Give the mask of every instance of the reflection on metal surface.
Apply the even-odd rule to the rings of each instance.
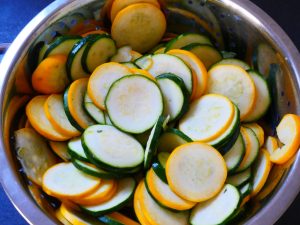
[[[165,10],[168,20],[168,32],[179,33],[190,31],[208,34],[214,40],[216,45],[222,50],[236,53],[238,57],[245,60],[256,68],[267,78],[272,90],[273,102],[268,116],[273,117],[271,121],[265,120],[264,124],[270,135],[274,130],[275,124],[282,115],[288,112],[300,114],[299,102],[300,88],[300,61],[298,51],[283,32],[269,17],[248,1],[230,0],[167,0],[169,8]],[[12,147],[11,136],[11,129],[13,122],[17,121],[16,114],[25,120],[22,116],[22,111],[17,114],[18,110],[28,101],[28,96],[21,97],[16,94],[33,94],[30,82],[30,74],[35,68],[39,59],[40,49],[59,35],[64,34],[76,33],[93,29],[98,29],[106,24],[107,20],[100,21],[100,15],[107,15],[104,10],[99,10],[105,1],[93,0],[56,1],[34,19],[17,38],[8,51],[0,68],[0,82],[1,90],[0,105],[2,128],[0,162],[3,167],[1,171],[1,181],[9,196],[25,219],[31,224],[52,224],[53,212],[57,205],[45,201],[45,197],[36,186],[29,186],[29,190],[38,205],[47,212],[47,217],[42,210],[38,209],[29,196],[26,180],[22,179],[18,171],[18,164]],[[242,223],[264,225],[273,224],[289,205],[299,191],[300,187],[300,181],[296,170],[300,168],[299,154],[295,159],[295,163],[281,166],[274,166],[266,186],[258,197],[258,204],[252,204],[252,208],[244,213],[242,219]],[[32,61],[27,61],[28,52]],[[18,125],[25,126],[24,121]]]

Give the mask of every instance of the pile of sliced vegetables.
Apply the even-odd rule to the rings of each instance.
[[[258,123],[268,110],[271,100],[268,85],[262,76],[245,62],[234,58],[224,58],[207,36],[193,33],[165,36],[166,20],[158,1],[116,0],[106,8],[112,23],[111,35],[103,30],[96,30],[80,35],[62,35],[40,48],[37,66],[32,75],[32,86],[38,94],[31,99],[26,107],[27,121],[24,128],[15,131],[15,141],[18,157],[28,178],[41,187],[45,193],[60,200],[61,204],[56,213],[57,219],[64,224],[117,224],[134,225],[138,223],[134,216],[124,215],[122,211],[134,208],[137,220],[144,225],[181,225],[186,224],[201,225],[229,223],[243,212],[248,201],[258,195],[266,183],[273,164],[284,164],[294,156],[300,144],[300,117],[292,114],[285,115],[277,127],[277,137],[265,137],[264,130]]]

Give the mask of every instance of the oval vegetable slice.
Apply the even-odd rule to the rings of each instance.
[[[145,216],[150,223],[150,224],[157,225],[165,224],[180,225],[187,225],[188,223],[188,213],[186,212],[176,213],[164,208],[163,208],[156,203],[149,194],[145,186],[145,183],[143,182],[140,188],[139,193],[139,199],[141,208]]]
[[[178,49],[175,49],[168,51],[167,54],[175,55],[176,56],[183,60],[192,70],[195,74],[197,78],[197,89],[195,95],[194,97],[193,95],[193,99],[197,99],[198,98],[205,92],[207,84],[207,80],[208,76],[207,71],[204,65],[197,56],[190,52],[185,50]]]
[[[130,5],[138,3],[148,3],[152,4],[158,8],[160,8],[160,5],[158,1],[156,0],[115,0],[112,5],[111,9],[110,14],[111,21],[114,21],[115,18],[118,13],[123,9]]]
[[[292,114],[286,114],[282,119],[276,129],[278,138],[283,145],[283,146],[277,149],[272,153],[270,158],[273,163],[283,164],[284,163],[294,156],[294,155],[298,150],[300,143],[300,120],[299,116]]]
[[[81,205],[81,208],[83,211],[95,216],[99,216],[108,213],[116,211],[123,207],[132,198],[135,188],[136,184],[134,179],[132,178],[124,178],[118,182],[118,188],[114,196],[109,200],[105,202],[92,206],[85,206]]]
[[[272,164],[270,160],[270,154],[265,149],[261,149],[257,160],[254,166],[253,179],[253,185],[252,189],[251,196],[255,196],[256,194],[260,192],[266,182],[271,169]]]
[[[226,183],[228,183],[237,187],[243,186],[246,183],[250,180],[252,176],[251,170],[249,167],[248,169],[244,171],[233,175],[228,177],[226,181]]]
[[[218,62],[214,65],[213,66],[213,67],[219,65],[231,65],[238,66],[245,70],[249,70],[250,68],[250,66],[245,62],[241,60],[233,58],[225,58]]]
[[[184,199],[180,197],[175,193],[172,191],[168,184],[164,183],[156,174],[153,169],[150,169],[147,174],[146,177],[146,183],[150,192],[152,196],[164,206],[173,209],[182,211],[185,210],[191,209],[196,203]]]
[[[253,164],[256,159],[258,155],[259,151],[260,148],[258,139],[255,134],[250,128],[242,127],[241,128],[241,133],[244,140],[246,150],[245,155],[241,163],[236,171],[239,172],[243,171],[247,169]]]
[[[255,104],[252,110],[249,114],[245,119],[245,121],[251,122],[259,119],[263,116],[264,116],[268,109],[271,103],[271,98],[269,89],[266,81],[260,74],[255,71],[249,70],[251,71],[247,71],[252,78],[254,82],[256,89],[256,96],[257,96],[254,104]]]
[[[79,199],[92,193],[100,186],[101,180],[85,174],[81,172],[71,163],[59,163],[48,169],[45,173],[43,177],[42,189],[49,195],[61,198]]]
[[[241,199],[239,191],[237,188],[229,184],[227,184],[217,196],[210,200],[204,203],[200,203],[192,210],[190,220],[190,224],[195,225],[220,224],[225,223],[239,208],[240,201]]]
[[[186,88],[182,79],[174,74],[169,73],[167,74],[162,74],[156,77],[157,81],[158,84],[162,93],[164,102],[164,112],[163,112],[165,116],[170,116],[170,121],[176,120],[182,116],[188,109],[189,101],[189,94]]]
[[[207,200],[215,196],[222,188],[225,182],[227,175],[226,163],[220,153],[212,147],[206,144],[199,142],[193,142],[187,144],[181,145],[172,152],[167,162],[166,169],[167,180],[171,188],[176,194],[185,199],[194,202],[199,202]]]
[[[109,89],[114,82],[122,77],[123,77],[132,73],[129,68],[121,64],[113,62],[109,62],[101,65],[95,69],[90,78],[88,83],[88,87],[87,89],[89,97],[91,98],[94,104],[100,108],[100,109],[105,110],[105,104],[104,102]]]
[[[245,119],[246,117],[251,111],[253,109],[256,97],[256,92],[254,83],[252,79],[249,75],[245,70],[238,66],[230,65],[217,65],[208,71],[208,80],[207,93],[214,93],[224,95],[226,96],[237,105],[240,111],[240,116],[241,120]]]
[[[44,105],[48,97],[49,96],[37,96],[33,98],[32,98],[26,107],[26,114],[30,123],[35,130],[43,136],[53,141],[64,141],[70,139],[70,136],[67,136],[56,130],[48,119],[46,115],[46,113],[44,109]]]
[[[83,129],[85,129],[90,126],[94,124],[95,124],[92,118],[88,115],[84,109],[83,104],[84,106],[84,97],[87,89],[88,79],[86,78],[82,78],[73,82],[65,92],[64,95],[64,99],[65,111],[67,115],[70,114],[69,118],[70,117],[73,118],[78,125]]]
[[[205,95],[192,103],[189,110],[179,122],[179,129],[188,136],[195,141],[210,141],[221,135],[223,131],[227,129],[233,120],[235,111],[234,106],[231,101],[227,98],[221,95],[213,94],[208,94],[210,95]]]
[[[72,138],[74,139],[69,140],[67,145],[68,147],[68,152],[70,156],[74,159],[76,159],[84,161],[89,162],[89,161],[86,155],[82,146],[81,136],[76,138]]]
[[[136,215],[138,219],[141,224],[142,225],[151,225],[151,224],[147,219],[142,210],[140,203],[140,198],[139,200],[140,192],[141,188],[144,183],[143,179],[138,185],[135,191],[134,198],[134,203],[133,201],[134,206],[134,210]]]
[[[42,184],[42,178],[47,169],[54,165],[56,163],[56,159],[49,148],[44,138],[43,138],[31,128],[25,128],[15,131],[14,136],[15,134],[15,146],[18,158],[20,161],[24,171],[29,179],[41,186]]]
[[[65,69],[67,58],[65,55],[54,55],[48,57],[41,62],[35,70],[32,75],[32,85],[34,89],[35,90],[40,93],[45,94],[57,94],[63,92],[66,87],[69,83],[69,82]]]
[[[87,155],[90,160],[101,167],[107,168],[108,170],[113,168],[122,169],[131,169],[135,168],[140,165],[143,161],[144,156],[144,152],[143,148],[140,143],[131,136],[118,130],[115,127],[106,125],[95,125],[86,129],[83,134],[83,146]]]
[[[91,194],[87,196],[83,197],[79,199],[73,200],[78,204],[84,205],[86,206],[90,206],[100,204],[109,200],[116,194],[117,188],[118,186],[116,181],[114,180],[101,180],[101,183],[97,190]]]
[[[81,135],[80,134],[80,133],[69,121],[65,112],[63,102],[63,97],[62,95],[52,94],[47,99],[44,105],[45,111],[47,117],[51,123],[55,128],[55,129],[59,131],[67,136],[73,137]]]
[[[147,3],[137,3],[126,7],[118,13],[112,24],[111,31],[112,37],[116,42],[118,47],[122,46],[127,45],[131,46],[133,50],[143,53],[146,52],[152,48],[160,41],[164,34],[166,29],[166,20],[164,15],[159,8],[151,4]]]
[[[144,76],[134,75],[129,75],[122,78],[113,83],[107,95],[105,102],[106,108],[111,121],[118,128],[126,132],[133,133],[142,133],[147,130],[154,126],[159,117],[162,113],[163,109],[163,100],[161,92],[159,88],[156,83],[152,80]]]

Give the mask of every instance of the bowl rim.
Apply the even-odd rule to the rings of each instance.
[[[81,0],[59,0],[52,3],[44,9],[28,23],[15,39],[3,58],[0,68],[0,110],[1,114],[0,121],[1,126],[3,126],[4,102],[5,98],[4,94],[5,88],[9,81],[9,76],[12,72],[15,64],[25,53],[29,48],[28,44],[33,35],[38,33],[38,31],[46,27],[45,22],[50,20],[54,21],[62,10],[69,11],[83,4]],[[217,0],[213,3],[225,5],[229,8],[241,12],[247,19],[262,29],[269,40],[278,45],[281,52],[285,57],[290,70],[294,72],[295,76],[293,77],[295,84],[299,87],[297,91],[300,95],[300,56],[298,50],[290,39],[280,26],[275,21],[256,5],[248,0],[241,1],[239,0]],[[1,132],[0,151],[0,163],[1,167],[0,174],[0,181],[6,194],[16,209],[29,224],[39,224],[42,220],[44,225],[49,225],[56,224],[53,219],[49,217],[42,211],[28,194],[21,183],[13,165],[10,162],[10,157],[4,149],[3,132]],[[288,173],[281,187],[274,195],[270,201],[245,223],[248,225],[263,225],[274,224],[288,208],[299,192],[300,188],[300,180],[296,178],[297,173],[300,169],[300,153],[298,153],[295,160]],[[96,0],[85,0],[84,5],[85,5]],[[22,46],[27,45],[27,50]]]

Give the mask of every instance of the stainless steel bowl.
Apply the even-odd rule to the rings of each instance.
[[[287,112],[300,114],[300,58],[297,49],[281,28],[267,15],[248,0],[169,0],[165,11],[168,19],[168,31],[177,33],[189,31],[203,32],[208,34],[221,49],[237,52],[239,57],[253,63],[268,80],[271,86],[273,101],[268,117],[264,123],[269,133],[273,132],[276,124],[281,116]],[[34,18],[23,30],[14,41],[4,57],[0,67],[0,88],[1,136],[0,169],[1,182],[8,196],[16,208],[29,224],[53,224],[57,223],[53,213],[52,201],[41,197],[39,189],[27,181],[22,174],[13,146],[12,133],[16,127],[16,123],[22,115],[22,107],[31,93],[26,86],[26,71],[28,71],[26,64],[28,52],[40,40],[50,41],[54,37],[53,29],[62,33],[69,31],[63,24],[67,22],[71,28],[75,13],[79,12],[87,17],[98,17],[100,9],[105,1],[95,0],[62,0],[54,2]],[[275,187],[271,194],[259,201],[254,201],[246,214],[241,219],[241,223],[248,224],[264,225],[273,224],[284,212],[295,198],[300,189],[300,180],[297,173],[300,169],[300,153],[293,160],[282,166],[275,166],[274,179],[267,182]]]

